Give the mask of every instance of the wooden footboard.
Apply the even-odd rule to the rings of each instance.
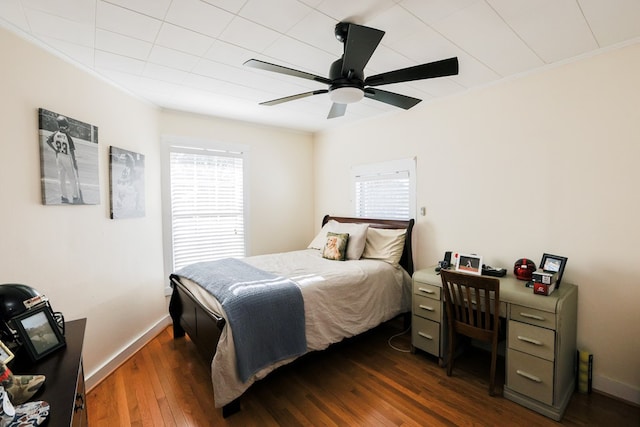
[[[178,279],[171,277],[171,285],[173,289],[170,301],[169,310],[173,323],[174,340],[187,334],[194,343],[207,364],[210,365],[214,357],[222,330],[226,322],[224,318],[204,309],[190,291],[182,285]],[[223,417],[226,418],[240,410],[240,400],[239,398],[221,408]]]
[[[173,323],[174,338],[182,337],[186,332],[194,343],[207,363],[210,364],[216,351],[218,341],[225,323],[225,319],[206,310],[202,306],[190,292],[176,279],[171,277],[171,285],[173,289],[169,307],[169,310]]]

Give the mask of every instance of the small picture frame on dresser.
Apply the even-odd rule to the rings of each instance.
[[[482,275],[482,257],[475,254],[466,254],[458,253],[456,257],[456,262],[455,267],[456,271],[458,271],[476,275]]]
[[[32,361],[36,361],[65,346],[65,340],[51,312],[50,307],[44,304],[28,310],[12,319],[19,336],[28,354]]]
[[[558,274],[556,283],[554,287],[559,288],[560,284],[563,274],[568,258],[566,257],[548,254],[549,253],[544,253],[541,261],[539,265],[541,269],[545,272],[554,273]]]
[[[4,363],[5,364],[9,363],[14,357],[14,355],[8,347],[1,341],[0,342],[0,362]]]

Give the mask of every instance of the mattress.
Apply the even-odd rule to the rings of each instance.
[[[366,331],[402,313],[410,311],[411,297],[411,277],[404,269],[395,267],[383,261],[370,259],[335,261],[322,258],[320,251],[314,248],[297,251],[244,258],[244,262],[266,271],[286,277],[297,283],[303,296],[305,312],[307,351],[323,350],[332,344]],[[238,397],[257,380],[263,378],[278,367],[291,362],[294,358],[282,361],[261,370],[245,382],[240,381],[236,367],[232,330],[226,325],[222,331],[211,367],[211,373],[216,407],[222,407]],[[204,289],[191,281],[181,278],[181,283],[200,301],[201,305],[210,311],[224,317],[224,311],[218,301]]]

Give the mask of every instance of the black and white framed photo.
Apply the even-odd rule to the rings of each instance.
[[[544,253],[541,261],[539,267],[545,272],[558,274],[556,284],[556,288],[559,287],[568,258],[566,257],[548,254]]]
[[[145,217],[145,183],[144,179],[145,169],[145,159],[144,155],[112,146],[110,148],[110,203],[111,219]]]
[[[14,357],[14,355],[8,347],[1,341],[0,342],[0,362],[4,363],[5,365],[11,361]]]
[[[44,205],[95,205],[100,203],[99,175],[98,168],[99,161],[98,138],[98,127],[56,112],[40,108],[38,112],[39,116],[39,128],[42,200]]]
[[[65,346],[65,340],[51,312],[50,308],[46,305],[31,309],[17,316],[12,320],[24,346],[31,359],[34,361],[41,359],[56,350]]]
[[[482,256],[467,254],[458,253],[456,257],[456,263],[455,267],[456,271],[459,271],[471,274],[480,275],[482,274]]]

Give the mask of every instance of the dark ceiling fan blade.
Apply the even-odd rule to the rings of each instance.
[[[420,65],[383,73],[368,77],[365,81],[365,86],[376,86],[409,81],[426,79],[454,75],[458,74],[458,57],[454,57],[438,61]]]
[[[342,67],[342,76],[346,77],[351,69],[353,71],[363,79],[363,70],[370,59],[385,33],[384,31],[354,24],[348,24],[347,38],[344,44],[344,51]]]
[[[333,103],[327,118],[328,119],[344,116],[344,115],[346,111],[347,104],[345,104]]]
[[[246,61],[243,65],[264,70],[288,75],[307,79],[316,81],[330,85],[332,81],[327,78],[301,71],[278,65],[254,59],[251,59]]]
[[[365,97],[389,104],[406,110],[418,104],[422,100],[404,95],[379,89],[370,88],[366,88],[364,93]]]
[[[271,106],[307,97],[320,94],[328,93],[328,90],[316,90],[313,91],[302,93],[281,98],[276,99],[268,101],[262,102],[258,105],[264,105]]]

